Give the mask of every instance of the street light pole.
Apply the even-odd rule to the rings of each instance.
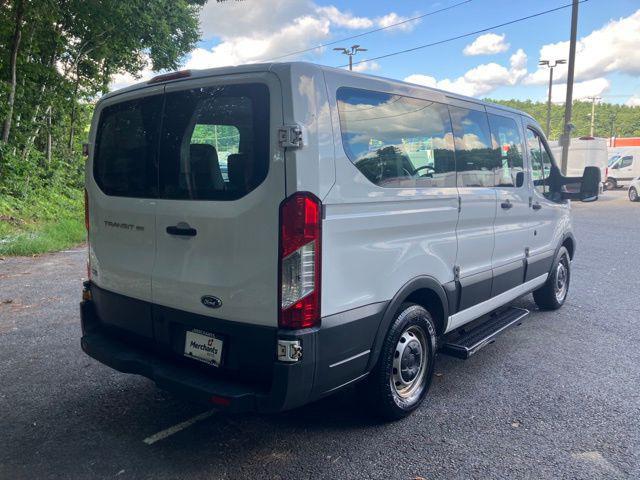
[[[573,0],[572,5],[571,30],[568,70],[566,96],[563,134],[561,139],[562,149],[561,171],[565,176],[567,173],[568,157],[572,127],[571,123],[572,113],[573,89],[575,66],[575,61],[577,34],[577,28],[579,0]]]
[[[548,66],[550,70],[549,84],[548,91],[547,111],[546,126],[546,135],[548,139],[550,135],[551,106],[552,93],[553,77],[553,71],[556,66],[560,64],[566,64],[566,60],[562,59],[557,59],[555,60],[540,60],[539,65],[542,66]]]
[[[341,47],[337,47],[332,50],[339,51],[349,57],[349,70],[352,71],[353,69],[353,56],[359,52],[363,52],[368,50],[365,48],[361,48],[360,45],[354,45],[348,48]]]
[[[551,113],[552,93],[553,77],[553,73],[554,67],[549,67],[550,74],[549,78],[548,97],[547,106],[546,129],[546,135],[548,139],[550,136],[550,129]]]

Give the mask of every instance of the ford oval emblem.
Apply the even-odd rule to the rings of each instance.
[[[208,295],[206,295],[201,297],[201,303],[205,306],[209,308],[220,308],[222,305],[222,301],[218,298],[214,296]]]

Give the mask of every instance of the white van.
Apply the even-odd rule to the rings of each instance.
[[[89,271],[81,306],[83,351],[117,370],[147,376],[163,388],[230,411],[279,411],[297,407],[359,381],[368,402],[387,418],[400,418],[418,407],[430,385],[437,350],[465,359],[529,312],[509,306],[513,300],[531,292],[540,308],[557,309],[564,303],[569,286],[571,262],[576,246],[571,227],[569,198],[597,199],[598,169],[587,169],[584,179],[561,177],[538,123],[522,112],[421,86],[304,63],[252,65],[168,74],[105,96],[97,104],[90,133],[86,176]],[[579,193],[567,193],[563,184],[583,182]]]
[[[640,176],[640,147],[618,147],[613,151],[609,161],[609,165],[608,174],[605,186],[609,189],[613,189],[627,186],[632,182],[635,177]]]
[[[585,167],[590,166],[594,166],[600,169],[603,185],[608,175],[608,168],[609,154],[608,150],[607,139],[587,136],[573,139],[570,141],[566,175],[574,177],[582,176]],[[549,141],[549,145],[555,157],[560,159],[562,155],[562,148],[557,141]]]

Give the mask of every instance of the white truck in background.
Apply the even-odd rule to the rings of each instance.
[[[566,175],[570,177],[582,177],[585,167],[590,166],[594,166],[600,168],[602,181],[601,190],[605,188],[605,183],[609,176],[609,153],[607,143],[607,139],[588,136],[572,139],[569,148],[568,162]],[[557,141],[550,141],[549,145],[556,159],[562,159],[562,148]]]
[[[617,147],[610,149],[609,168],[605,183],[608,189],[614,189],[628,186],[636,177],[640,176],[640,147],[634,146],[628,147]]]

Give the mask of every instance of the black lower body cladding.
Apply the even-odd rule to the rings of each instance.
[[[199,402],[222,407],[230,411],[252,411],[275,412],[297,407],[321,397],[366,375],[371,351],[387,302],[371,305],[323,318],[319,328],[290,331],[223,320],[164,307],[131,298],[89,285],[92,299],[81,302],[82,348],[91,357],[121,372],[137,374],[150,378],[160,387]],[[194,329],[212,332],[223,339],[222,364],[220,368],[210,367],[183,356],[186,332]],[[283,363],[276,360],[278,338],[301,341],[304,354],[299,362]]]

